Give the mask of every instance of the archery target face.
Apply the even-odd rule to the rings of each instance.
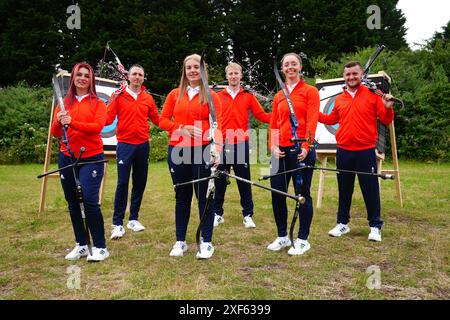
[[[113,123],[104,127],[101,133],[102,138],[104,146],[104,150],[115,150],[117,143],[116,132],[117,124],[118,120],[116,115]],[[103,82],[100,80],[96,80],[96,89],[98,97],[103,100],[107,105],[110,97],[117,88],[118,87],[111,87],[109,83]]]
[[[330,114],[332,111],[338,94],[342,93],[343,89],[343,81],[342,83],[327,85],[322,86],[319,90],[320,100],[320,111],[324,114]],[[335,135],[338,128],[338,124],[332,125],[325,125],[319,122],[317,126],[315,138],[317,142],[321,145],[333,145],[334,149],[336,146],[336,142]]]
[[[343,77],[338,79],[326,80],[320,80],[316,82],[316,86],[319,91],[320,99],[320,111],[324,114],[330,114],[334,107],[335,101],[338,95],[343,92],[343,87],[345,84]],[[317,126],[315,138],[318,143],[317,149],[335,150],[337,146],[335,135],[338,128],[338,123],[332,126],[323,124],[319,122]],[[389,92],[390,85],[388,75],[383,72],[382,73],[374,74],[368,76],[369,79],[382,86],[384,92]],[[385,141],[382,130],[379,129],[379,136],[377,144],[377,148],[380,153],[384,153],[385,143],[380,141]]]

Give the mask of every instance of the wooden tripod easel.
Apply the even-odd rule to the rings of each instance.
[[[389,125],[389,129],[391,145],[393,164],[394,169],[388,170],[382,170],[382,163],[385,158],[385,154],[376,153],[377,159],[377,165],[378,173],[389,173],[395,175],[396,191],[397,198],[399,206],[403,207],[401,187],[399,166],[397,154],[396,140],[395,136],[394,121]],[[326,167],[328,162],[328,158],[332,157],[335,158],[336,156],[336,150],[316,150],[317,159],[321,164],[322,167]],[[319,169],[319,184],[318,188],[316,208],[321,208],[322,204],[322,199],[324,191],[324,180],[326,172]]]

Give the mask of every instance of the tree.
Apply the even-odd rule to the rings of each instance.
[[[426,46],[429,48],[433,48],[439,45],[444,46],[448,46],[450,42],[450,20],[446,25],[441,28],[443,32],[436,31],[431,39],[428,41]]]
[[[227,61],[232,59],[242,64],[245,70],[252,68],[254,84],[261,83],[270,88],[274,88],[273,60],[288,52],[303,52],[307,58],[304,62],[304,70],[307,76],[314,76],[310,58],[322,55],[328,60],[335,60],[343,53],[355,51],[359,47],[365,47],[383,43],[393,50],[406,46],[403,14],[395,7],[397,0],[387,0],[380,3],[381,17],[381,29],[369,30],[366,25],[368,7],[372,0],[338,0],[334,1],[316,0],[273,0],[269,1],[249,0],[169,0],[120,0],[100,1],[78,0],[81,11],[81,29],[69,30],[65,24],[69,16],[66,12],[68,3],[47,0],[33,1],[1,0],[0,5],[0,61],[5,67],[0,76],[0,85],[4,86],[24,80],[31,84],[49,85],[54,65],[59,63],[62,67],[69,70],[75,62],[84,60],[94,65],[103,57],[106,42],[110,40],[112,46],[126,67],[137,62],[143,65],[149,75],[146,85],[160,94],[166,94],[178,81],[181,59],[188,54],[195,52],[200,53],[208,47],[207,59],[212,78],[223,79],[223,68]]]
[[[391,91],[393,95],[403,100],[405,107],[401,109],[395,104],[395,123],[398,153],[399,157],[419,160],[450,161],[450,95],[450,50],[442,45],[437,45],[431,49],[426,47],[413,51],[408,48],[395,51],[387,50],[383,51],[371,68],[371,74],[383,70],[392,78]],[[322,57],[313,59],[313,67],[319,69],[323,79],[342,77],[342,65],[351,60],[357,60],[364,64],[375,48],[365,48],[349,54],[343,54],[337,63],[326,60]],[[386,155],[390,155],[390,145],[387,143]]]
[[[228,37],[232,46],[231,56],[246,67],[253,65],[257,61],[262,60],[257,70],[260,74],[260,81],[269,86],[274,83],[272,67],[274,57],[280,58],[282,54],[289,52],[303,53],[306,58],[304,62],[304,73],[310,77],[314,76],[314,71],[309,64],[312,57],[322,56],[327,60],[336,60],[343,53],[354,52],[357,48],[384,44],[390,49],[395,50],[407,46],[405,39],[406,30],[404,26],[405,19],[401,10],[396,9],[397,0],[383,1],[379,8],[381,20],[380,29],[368,29],[367,24],[368,14],[367,9],[373,2],[369,0],[347,0],[325,1],[309,0],[295,1],[281,0],[271,1],[242,0],[236,1],[227,10],[227,27]]]
[[[56,64],[59,54],[66,55],[58,50],[63,42],[63,35],[57,31],[62,29],[62,21],[57,20],[58,12],[65,12],[65,7],[58,2],[52,1],[42,1],[38,4],[33,1],[27,0],[23,1],[5,0],[0,3],[0,7],[2,26],[0,33],[0,63],[2,66],[2,71],[0,75],[0,85],[5,85],[14,83],[24,79],[31,84],[45,84],[49,82],[49,70],[53,69],[52,65]]]

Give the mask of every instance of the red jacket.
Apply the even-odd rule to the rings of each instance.
[[[118,120],[116,135],[118,141],[130,144],[140,144],[149,140],[149,133],[150,125],[148,122],[149,118],[155,125],[159,125],[159,117],[157,108],[153,98],[149,93],[145,92],[145,87],[141,87],[141,91],[136,100],[125,90],[116,97],[112,97],[112,101],[107,108],[107,116],[106,125],[112,124],[117,114]]]
[[[225,89],[219,92],[218,95],[222,103],[222,130],[224,141],[226,141],[230,144],[234,144],[249,140],[248,132],[249,126],[249,111],[251,110],[256,119],[265,123],[269,123],[271,114],[266,113],[254,95],[241,87],[240,90],[233,100],[227,89]]]
[[[179,87],[171,91],[167,97],[162,110],[160,118],[160,128],[169,132],[169,144],[173,146],[197,146],[209,144],[208,136],[209,138],[209,108],[208,104],[200,104],[199,98],[199,94],[195,95],[190,102],[187,90],[179,102],[177,100],[179,96]],[[198,128],[201,122],[201,128],[203,133],[203,137],[202,141],[197,140],[184,136],[179,135],[177,131],[184,125],[194,125],[194,121]],[[211,90],[211,93],[215,109],[216,116],[218,124],[218,129],[215,134],[216,142],[222,143],[222,135],[220,131],[222,120],[222,110],[220,100],[215,92]]]
[[[339,127],[336,133],[336,139],[338,147],[347,150],[353,151],[369,149],[375,147],[378,138],[377,125],[377,117],[384,125],[389,125],[393,119],[394,115],[393,109],[385,107],[381,97],[371,92],[366,86],[360,85],[354,98],[346,90],[336,98],[332,112],[328,116],[320,113],[319,117],[319,121],[324,124],[333,125],[339,122]]]
[[[67,131],[70,149],[74,152],[76,158],[78,157],[81,146],[86,149],[81,158],[87,158],[98,154],[103,153],[103,143],[101,137],[101,132],[105,124],[106,118],[106,106],[104,102],[97,98],[91,98],[88,96],[83,98],[80,103],[76,98],[71,106],[65,106],[68,113],[71,117],[71,122]],[[51,133],[58,138],[62,136],[62,126],[57,120],[56,116],[60,109],[59,104],[55,110],[51,129]],[[60,141],[60,151],[66,155],[69,156],[66,145]]]
[[[296,86],[290,94],[290,98],[294,107],[294,111],[298,121],[298,127],[296,131],[298,138],[309,138],[314,139],[318,120],[320,101],[318,90],[313,86],[309,85],[302,79]],[[290,113],[286,98],[281,90],[274,96],[272,114],[270,124],[270,149],[274,146],[279,146],[286,147],[295,144],[290,140],[293,136],[291,130]],[[309,142],[302,142],[300,147],[309,151]]]

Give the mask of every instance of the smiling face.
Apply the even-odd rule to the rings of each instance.
[[[130,80],[130,85],[131,87],[136,89],[140,89],[144,81],[144,75],[145,77],[144,71],[142,68],[135,66],[129,70],[128,77],[129,82]]]
[[[347,87],[351,90],[353,91],[357,89],[361,83],[361,82],[363,71],[361,67],[362,66],[356,65],[355,66],[349,67],[344,68],[343,76]]]
[[[200,62],[195,59],[187,59],[185,63],[185,74],[190,86],[193,87],[200,85],[201,78],[200,71]]]
[[[74,82],[77,94],[78,95],[84,95],[88,93],[89,88],[91,80],[90,77],[90,73],[88,69],[83,67],[80,67],[74,76]]]
[[[287,55],[283,58],[281,68],[282,66],[282,72],[285,76],[286,82],[290,83],[294,83],[299,81],[300,79],[300,73],[302,69],[302,65],[298,58],[294,55]]]

